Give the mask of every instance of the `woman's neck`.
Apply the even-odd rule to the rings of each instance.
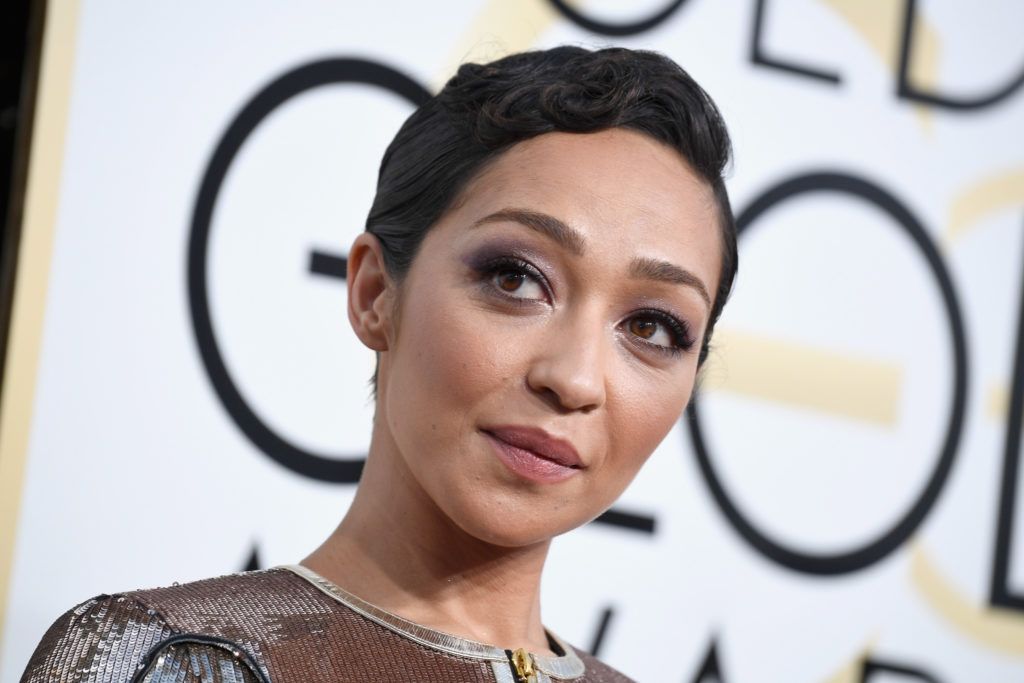
[[[540,578],[550,541],[519,548],[505,548],[486,543],[466,533],[449,519],[418,485],[396,452],[371,451],[352,506],[339,526],[302,564],[366,601],[416,623],[457,636],[510,649],[524,647],[535,653],[550,654],[550,648],[542,625],[539,600]]]

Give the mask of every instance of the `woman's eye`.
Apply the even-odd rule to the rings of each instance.
[[[659,321],[643,317],[634,317],[629,322],[629,331],[633,334],[649,342],[662,346],[670,346],[674,345],[670,334]]]
[[[505,267],[494,272],[491,277],[491,283],[504,294],[515,298],[526,299],[545,299],[545,290],[532,275],[521,269]]]
[[[627,320],[626,325],[627,331],[647,344],[652,345],[669,352],[676,353],[690,348],[693,344],[686,324],[667,314],[660,313],[643,313],[637,314]]]

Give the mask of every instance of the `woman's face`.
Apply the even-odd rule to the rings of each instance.
[[[591,134],[548,133],[513,146],[470,184],[456,205],[428,232],[402,285],[387,350],[381,353],[377,418],[408,477],[463,531],[487,542],[510,547],[543,541],[593,519],[613,503],[677,420],[692,394],[700,345],[720,275],[720,237],[713,194],[675,151],[639,133],[615,129]]]

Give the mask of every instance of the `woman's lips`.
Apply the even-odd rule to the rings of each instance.
[[[499,459],[513,472],[524,478],[535,482],[544,483],[561,481],[571,477],[583,468],[581,459],[571,444],[566,441],[552,437],[542,430],[531,427],[513,426],[504,426],[482,430],[494,446]]]

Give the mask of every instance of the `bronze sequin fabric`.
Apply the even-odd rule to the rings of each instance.
[[[306,568],[294,565],[230,575],[162,588],[95,597],[66,612],[47,631],[28,664],[21,683],[66,682],[99,683],[304,683],[325,682],[524,683],[515,671],[510,652],[428,629],[368,604]],[[556,657],[532,655],[536,683],[627,683],[630,679],[550,635]]]

